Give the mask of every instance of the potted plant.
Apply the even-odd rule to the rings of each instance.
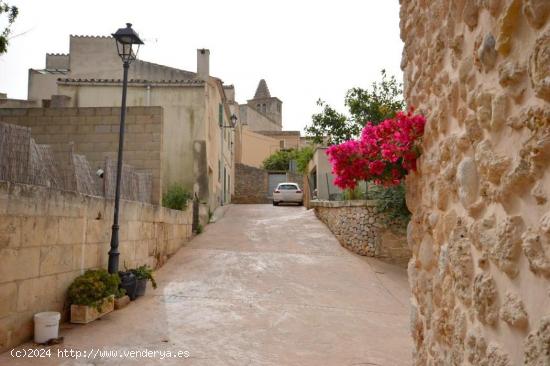
[[[127,271],[119,271],[119,275],[121,282],[120,289],[123,289],[131,301],[135,300],[136,296],[137,284],[137,280],[135,275],[131,271],[125,270]]]
[[[128,270],[134,274],[137,280],[136,296],[143,296],[145,293],[147,282],[149,280],[151,281],[153,288],[156,288],[157,286],[156,282],[153,276],[153,271],[148,265],[143,265],[136,268]]]
[[[120,282],[118,275],[114,274],[110,274],[105,270],[89,270],[75,279],[70,286],[68,292],[69,303],[71,304],[71,323],[81,323],[86,324],[114,310],[114,298],[117,293]]]
[[[126,293],[125,289],[119,287],[116,294],[115,295],[114,305],[114,309],[117,310],[124,308],[130,302],[130,298]]]

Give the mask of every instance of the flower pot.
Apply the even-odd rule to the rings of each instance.
[[[129,304],[130,300],[130,297],[127,295],[125,295],[119,298],[115,298],[114,303],[114,309],[117,310],[121,309],[125,307]]]
[[[135,300],[136,296],[137,282],[137,280],[134,274],[130,272],[119,272],[119,276],[121,280],[121,284],[118,286],[123,289],[124,289],[126,293],[129,297],[131,301]]]
[[[71,323],[86,324],[114,310],[114,295],[111,295],[102,299],[100,304],[97,308],[92,306],[71,304]]]
[[[148,279],[138,279],[137,281],[136,296],[143,296],[145,293]]]

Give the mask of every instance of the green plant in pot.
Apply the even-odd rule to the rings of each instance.
[[[118,294],[120,281],[118,275],[114,274],[109,274],[106,270],[100,269],[102,270],[89,270],[76,278],[70,286],[68,292],[69,301],[71,305],[84,305],[96,308],[101,311],[102,300],[109,296]]]
[[[148,265],[143,265],[136,268],[128,270],[133,273],[137,280],[136,296],[143,296],[145,293],[147,281],[151,281],[153,288],[157,288],[157,284],[155,280],[153,275],[153,271]]]
[[[87,323],[108,312],[113,310],[114,297],[119,294],[120,277],[116,274],[109,274],[105,269],[100,270],[89,270],[75,279],[70,286],[68,290],[68,299],[71,306],[71,322],[78,323]]]

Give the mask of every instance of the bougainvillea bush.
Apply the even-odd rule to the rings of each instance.
[[[329,147],[327,152],[335,177],[334,184],[343,189],[354,189],[360,180],[371,181],[376,184],[388,187],[398,185],[407,173],[412,170],[416,171],[416,160],[420,153],[419,144],[424,131],[425,117],[419,114],[415,114],[412,108],[407,112],[398,112],[394,118],[387,119],[376,126],[367,122],[358,140],[350,140],[340,144]]]

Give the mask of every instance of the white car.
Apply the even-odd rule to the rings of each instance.
[[[276,206],[282,203],[298,203],[299,205],[303,205],[303,193],[298,184],[290,182],[283,183],[279,183],[273,193],[273,205]]]

